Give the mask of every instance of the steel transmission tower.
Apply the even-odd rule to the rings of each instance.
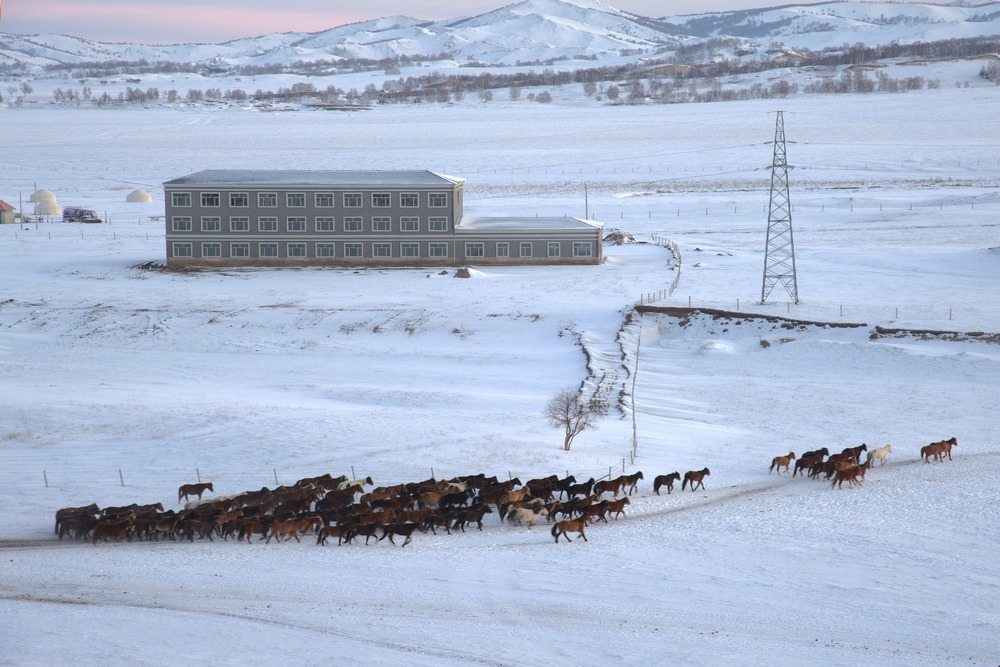
[[[799,300],[798,296],[788,179],[788,167],[786,157],[786,146],[782,112],[778,110],[777,114],[771,178],[767,236],[761,298],[761,304],[766,303],[768,297],[775,286],[780,283],[786,290],[794,303],[798,304]]]

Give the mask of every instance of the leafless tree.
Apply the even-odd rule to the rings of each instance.
[[[563,449],[569,451],[574,438],[584,430],[597,428],[597,422],[608,414],[609,407],[605,399],[597,393],[586,402],[575,389],[564,389],[557,392],[549,401],[544,412],[544,416],[553,428],[560,428],[564,430],[564,438]]]

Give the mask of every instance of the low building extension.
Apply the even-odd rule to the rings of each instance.
[[[467,217],[463,215],[464,179],[423,171],[205,170],[164,183],[167,267],[354,266],[404,267],[531,264],[597,264],[602,261],[601,223],[572,217]]]

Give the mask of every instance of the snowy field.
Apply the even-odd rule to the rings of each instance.
[[[799,98],[784,105],[801,304],[790,304],[780,287],[760,306],[775,102],[614,108],[543,106],[394,107],[353,114],[177,110],[0,112],[0,197],[28,212],[35,187],[53,190],[62,205],[96,208],[109,224],[34,223],[0,226],[0,664],[175,664],[180,657],[214,664],[497,665],[999,665],[1000,444],[996,422],[1000,373],[1000,271],[1000,141],[996,133],[1000,86],[887,95]],[[466,178],[467,215],[585,215],[646,241],[654,237],[676,242],[680,257],[653,243],[607,246],[601,267],[483,267],[466,280],[427,270],[277,270],[171,273],[148,267],[164,261],[162,182],[205,168],[430,169]],[[588,541],[554,544],[547,526],[512,527],[489,515],[483,530],[447,535],[416,534],[411,545],[213,542],[81,543],[54,539],[53,514],[59,507],[159,502],[175,510],[178,485],[208,479],[225,495],[327,473],[371,478],[379,485],[476,473],[528,478],[571,473],[580,479],[643,471],[625,518],[588,528]],[[892,457],[855,489],[767,472],[773,456],[823,447],[835,450],[892,443]],[[603,378],[619,400],[599,429],[579,436],[568,453],[541,413],[554,392]],[[706,490],[653,494],[654,475],[707,467]],[[738,311],[746,317],[627,315],[639,302]],[[920,446],[955,436],[954,461],[923,464]],[[876,327],[962,334],[873,336]],[[784,325],[749,314],[858,326]],[[126,193],[141,186],[156,203],[125,203]]]

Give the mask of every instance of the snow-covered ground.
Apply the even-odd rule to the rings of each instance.
[[[0,198],[30,211],[35,187],[54,191],[62,205],[96,208],[110,224],[38,223],[0,229],[0,664],[172,664],[182,657],[220,664],[505,665],[571,664],[800,665],[997,665],[1000,661],[996,544],[1000,535],[1000,448],[996,423],[1000,350],[989,336],[873,335],[876,328],[1000,334],[1000,162],[995,117],[1000,88],[927,90],[911,94],[801,98],[784,105],[801,304],[789,304],[780,287],[759,306],[775,103],[609,108],[522,106],[386,108],[354,114],[175,111],[3,111]],[[653,236],[677,242],[680,258],[655,243],[609,246],[601,267],[477,267],[466,281],[426,270],[301,270],[170,273],[145,267],[164,259],[161,182],[199,169],[234,167],[431,169],[467,178],[467,214],[585,214],[646,241]],[[90,544],[55,540],[52,514],[59,507],[159,502],[176,509],[176,487],[201,478],[224,495],[326,473],[371,476],[377,485],[482,472],[523,479],[570,472],[580,479],[624,471],[645,473],[624,519],[590,527],[587,541],[554,544],[546,526],[514,528],[489,515],[482,532],[416,536],[410,545],[221,542]],[[822,447],[837,450],[862,443],[895,447],[889,462],[852,489],[767,472],[772,456]],[[596,377],[614,386],[620,409],[565,450],[541,413],[553,393]],[[710,467],[705,491],[654,495],[653,476]],[[739,311],[746,317],[627,315],[639,301]],[[920,446],[955,435],[954,461],[920,463]],[[749,313],[861,327],[836,327],[772,322]],[[155,204],[124,203],[127,192],[142,186],[155,195]]]

